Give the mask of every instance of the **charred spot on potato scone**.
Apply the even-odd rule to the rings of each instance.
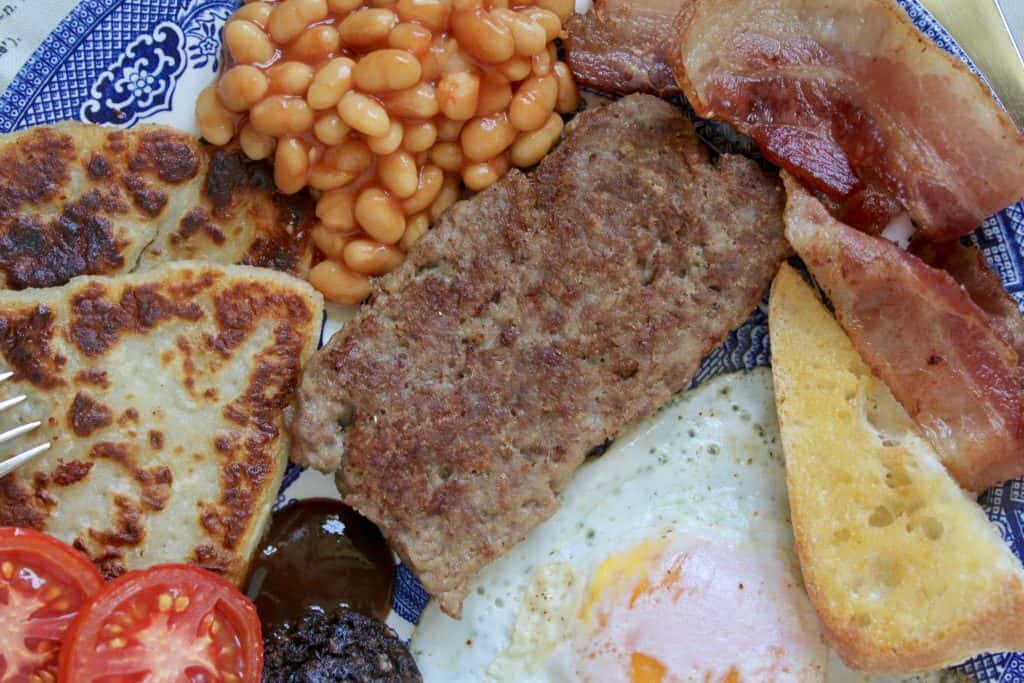
[[[199,170],[199,159],[189,139],[186,135],[166,130],[157,130],[143,133],[138,148],[127,165],[134,172],[153,172],[164,182],[174,184],[183,183],[195,177]]]
[[[124,265],[123,251],[128,244],[115,238],[113,222],[107,217],[123,214],[127,208],[122,199],[114,194],[105,195],[98,191],[92,191],[76,202],[66,206],[59,216],[46,223],[33,216],[17,216],[0,224],[0,270],[6,274],[9,286],[14,289],[57,286],[80,274],[96,274],[116,271]]]

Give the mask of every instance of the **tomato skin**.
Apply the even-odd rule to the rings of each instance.
[[[152,681],[163,683],[185,683],[211,680],[209,673],[233,674],[240,683],[259,683],[262,674],[263,650],[260,622],[254,605],[232,584],[215,574],[191,565],[167,564],[127,573],[111,582],[82,609],[72,623],[60,654],[58,683],[91,683],[98,678],[110,683],[141,680],[148,671]],[[112,625],[116,626],[118,635],[112,637]]]
[[[29,680],[33,673],[56,675],[57,670],[56,654],[42,655],[37,649],[46,641],[59,646],[68,628],[71,618],[91,596],[97,593],[104,585],[103,579],[93,564],[76,550],[49,535],[34,530],[11,527],[0,527],[0,625],[0,661],[0,681],[16,681]]]

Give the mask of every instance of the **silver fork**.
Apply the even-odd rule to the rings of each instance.
[[[44,442],[0,461],[0,477],[8,474],[50,448],[50,442]],[[4,443],[33,431],[41,425],[41,421],[36,421],[17,426],[0,433],[0,444]],[[0,400],[0,412],[7,410],[22,403],[27,400],[27,395],[22,394],[8,399]],[[13,377],[14,373],[10,371],[0,373],[0,384]]]

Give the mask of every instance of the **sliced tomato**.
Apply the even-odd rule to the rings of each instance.
[[[235,681],[239,683],[258,683],[261,677],[263,650],[260,624],[255,607],[237,588],[217,575],[190,565],[161,565],[146,570],[130,572],[111,582],[84,607],[72,624],[61,652],[59,681],[69,683],[203,683],[215,681]]]
[[[0,531],[0,683],[12,683],[33,680],[51,680],[58,672],[58,651],[73,617],[87,600],[102,588],[104,580],[91,562],[69,546],[43,533],[26,529],[3,527]]]

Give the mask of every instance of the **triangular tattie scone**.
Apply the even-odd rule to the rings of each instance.
[[[854,668],[872,672],[932,670],[954,664],[982,651],[1013,651],[1024,648],[1024,570],[980,508],[955,482],[884,383],[874,377],[831,314],[792,268],[784,265],[773,286],[770,307],[773,372],[797,549],[807,590],[822,622],[830,645]]]

